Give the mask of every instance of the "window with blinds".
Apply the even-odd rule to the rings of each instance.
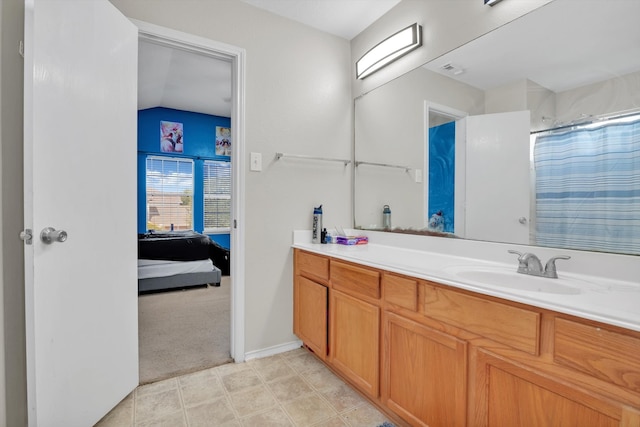
[[[188,159],[149,156],[146,161],[146,190],[147,230],[193,230],[194,161]]]
[[[231,214],[231,163],[223,161],[213,161],[205,160],[203,166],[204,218],[204,226],[205,232],[230,232]]]

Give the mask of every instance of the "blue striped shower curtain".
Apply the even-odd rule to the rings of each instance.
[[[544,246],[633,254],[640,254],[640,115],[631,121],[616,122],[598,127],[586,126],[580,129],[551,133],[536,137],[534,155],[536,195],[536,218],[535,243]]]

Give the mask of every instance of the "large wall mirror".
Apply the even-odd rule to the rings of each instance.
[[[355,127],[354,212],[356,228],[452,237],[488,241],[640,255],[640,24],[640,1],[634,0],[593,1],[555,0],[396,79],[355,99]],[[383,206],[391,206],[391,228],[382,228]]]

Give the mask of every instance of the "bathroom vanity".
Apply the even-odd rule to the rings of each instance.
[[[640,287],[633,283],[588,281],[581,282],[579,278],[562,278],[562,265],[557,266],[561,279],[533,278],[515,273],[517,264],[515,258],[511,270],[503,271],[501,265],[473,259],[371,244],[359,248],[294,242],[294,332],[311,352],[399,423],[414,426],[640,426],[640,314],[627,316],[624,310],[640,311]],[[621,314],[616,317],[616,298],[620,299]],[[486,282],[495,279],[498,287]]]

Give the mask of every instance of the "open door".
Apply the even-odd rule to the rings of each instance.
[[[513,112],[470,116],[465,119],[466,123],[466,181],[465,209],[466,213],[465,238],[471,239],[524,244],[529,244],[529,226],[531,195],[530,190],[530,111]]]
[[[25,228],[32,230],[32,242],[25,242],[25,272],[28,400],[30,426],[89,426],[94,424],[138,385],[136,189],[137,28],[106,0],[79,1],[69,0],[25,0],[25,89],[24,140]]]

